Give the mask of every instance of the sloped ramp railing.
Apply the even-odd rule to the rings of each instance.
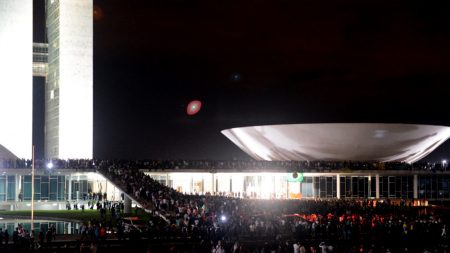
[[[135,197],[133,194],[126,191],[126,186],[121,183],[121,182],[114,180],[109,176],[101,170],[97,170],[96,172],[100,174],[104,177],[115,187],[119,189],[123,192],[124,195],[133,201],[139,206],[142,207],[145,212],[151,214],[157,215],[162,219],[168,223],[170,223],[170,222],[164,215],[157,211],[152,211],[155,209],[153,203],[150,201]]]

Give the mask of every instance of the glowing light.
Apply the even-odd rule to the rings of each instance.
[[[194,100],[190,102],[187,107],[187,114],[191,116],[196,114],[200,111],[202,103],[198,100]]]
[[[236,82],[240,80],[241,79],[241,75],[238,73],[233,73],[232,76],[232,80]]]
[[[99,21],[103,19],[104,17],[104,13],[102,9],[98,5],[94,5],[93,10],[93,15],[94,21]]]
[[[32,1],[24,0],[17,0],[15,1],[0,1],[0,53],[1,57],[0,66],[0,115],[2,122],[0,125],[0,145],[2,145],[12,153],[20,158],[31,158],[32,134],[32,58],[32,20],[33,8]]]
[[[54,165],[53,164],[51,161],[48,163],[47,162],[47,167],[48,169],[52,169]]]
[[[225,215],[222,215],[220,219],[221,219],[222,222],[225,222],[227,219]]]
[[[59,147],[58,153],[53,155],[63,159],[72,158],[92,158],[93,148],[93,5],[92,1],[60,1],[59,30],[59,65],[58,69],[59,73],[59,130],[59,142],[57,146],[48,148],[54,148]]]

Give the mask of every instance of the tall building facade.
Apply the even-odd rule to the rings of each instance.
[[[18,157],[30,158],[32,153],[32,85],[32,70],[33,16],[33,8],[32,1],[28,0],[0,0],[0,109],[0,144]]]
[[[48,72],[46,84],[45,141],[45,157],[50,158],[91,158],[93,151],[93,4],[92,0],[46,0],[46,21],[48,44]]]
[[[33,43],[33,0],[0,0],[0,119],[0,144],[11,153],[20,158],[32,158],[33,117],[33,76],[46,77],[45,108],[45,138],[44,142],[46,158],[92,158],[93,148],[93,0],[46,0],[46,22],[48,45],[44,43]]]

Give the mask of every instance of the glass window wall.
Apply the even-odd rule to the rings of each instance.
[[[340,198],[366,198],[370,197],[369,192],[371,192],[370,188],[368,187],[373,185],[369,184],[369,178],[371,177],[365,176],[341,176],[340,179]],[[375,191],[374,194],[375,196]]]
[[[448,199],[450,196],[449,189],[450,179],[450,175],[418,175],[418,197],[422,199]]]
[[[0,201],[5,201],[6,199],[6,195],[7,181],[6,179],[7,177],[3,175],[1,176],[0,177]]]
[[[41,175],[36,175],[34,182],[35,182],[34,189],[35,190],[34,195],[36,201],[43,200],[43,201],[48,200],[56,201],[57,200],[64,200],[65,192],[65,176]],[[32,184],[31,175],[26,175],[22,177],[22,188],[23,200],[27,201],[31,200],[31,190]],[[15,183],[14,176],[8,176],[8,199],[13,200],[15,195]],[[9,177],[11,177],[11,181],[9,181]]]
[[[394,198],[401,199],[399,198],[408,199],[413,199],[413,176],[380,176],[380,198]]]

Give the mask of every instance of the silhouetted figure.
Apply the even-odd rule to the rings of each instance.
[[[6,245],[8,245],[9,241],[9,233],[7,229],[5,229],[4,236],[4,240]]]
[[[15,231],[13,233],[13,242],[14,244],[18,244],[19,236],[18,228],[16,227]]]
[[[4,234],[2,230],[2,228],[0,228],[0,247],[4,246],[3,245]]]
[[[46,241],[49,245],[50,244],[53,238],[53,236],[51,230],[49,230],[51,229],[47,230],[45,237],[46,237]]]

